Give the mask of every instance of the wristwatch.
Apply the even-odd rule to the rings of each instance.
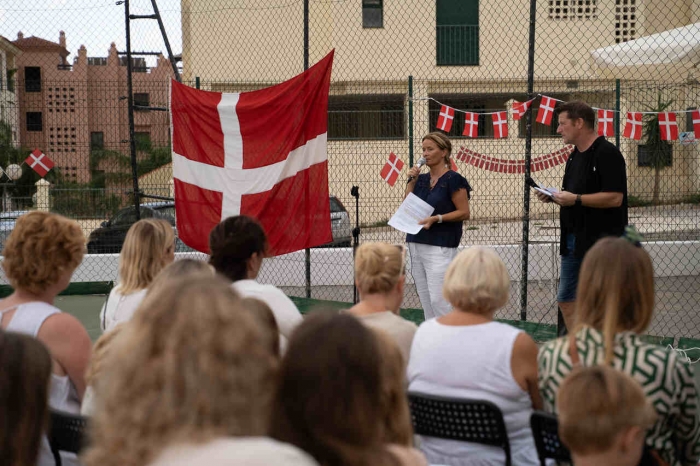
[[[582,206],[582,203],[581,194],[577,194],[575,204],[577,206]]]
[[[439,214],[437,215],[438,219],[437,223],[443,223],[443,216]]]

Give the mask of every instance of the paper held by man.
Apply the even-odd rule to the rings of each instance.
[[[432,215],[435,208],[412,193],[409,193],[396,212],[387,224],[400,231],[411,234],[416,234],[424,227],[417,222]]]

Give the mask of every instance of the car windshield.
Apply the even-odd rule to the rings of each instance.
[[[340,202],[335,198],[331,197],[330,200],[330,212],[333,213],[344,212],[345,210]]]

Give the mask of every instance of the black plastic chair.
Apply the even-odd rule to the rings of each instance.
[[[82,416],[54,410],[50,411],[50,423],[48,439],[53,456],[57,466],[62,466],[62,462],[59,451],[78,453],[83,446],[85,431],[87,423],[87,419]]]
[[[571,463],[571,458],[570,453],[566,446],[564,446],[559,437],[557,417],[551,414],[540,411],[534,411],[531,416],[530,423],[534,438],[537,451],[541,466],[546,466],[546,459],[552,459],[558,462],[564,462]]]
[[[505,452],[506,466],[511,466],[512,462],[509,440],[501,411],[494,403],[485,400],[455,399],[413,392],[408,395],[413,426],[416,434],[446,439],[478,443],[502,448]]]

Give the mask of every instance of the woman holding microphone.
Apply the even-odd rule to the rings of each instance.
[[[432,132],[423,137],[422,146],[424,163],[429,169],[429,173],[420,174],[421,163],[408,170],[409,178],[405,193],[405,197],[412,193],[435,208],[433,215],[419,221],[424,228],[416,235],[408,234],[407,239],[411,260],[411,271],[424,312],[425,320],[450,313],[450,306],[442,294],[443,279],[448,266],[457,253],[462,234],[462,222],[470,218],[469,200],[471,188],[467,180],[460,174],[450,169],[450,157],[452,146],[448,137],[440,132]]]

